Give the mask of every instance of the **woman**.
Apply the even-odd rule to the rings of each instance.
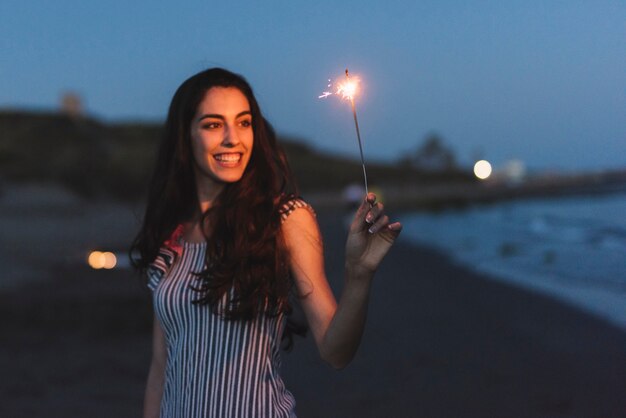
[[[294,196],[291,175],[284,155],[277,145],[273,131],[262,115],[251,88],[242,77],[216,67],[196,74],[181,85],[172,100],[152,182],[143,226],[132,247],[140,256],[135,264],[147,275],[154,302],[153,353],[145,394],[144,417],[151,417],[290,417],[295,416],[295,402],[279,377],[281,338],[295,331],[285,322],[291,311],[289,294],[294,293],[299,300],[322,358],[335,368],[342,368],[350,362],[358,348],[365,321],[370,284],[375,271],[401,230],[400,223],[390,223],[373,194],[366,196],[358,209],[348,235],[345,266],[345,286],[338,305],[325,277],[320,233],[311,206]]]

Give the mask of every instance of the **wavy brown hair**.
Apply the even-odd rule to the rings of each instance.
[[[206,259],[211,261],[202,272],[194,272],[203,280],[195,289],[199,294],[194,303],[209,305],[214,312],[230,320],[249,320],[261,315],[291,314],[290,294],[294,286],[289,270],[286,248],[280,233],[280,208],[297,194],[296,186],[284,153],[271,126],[264,118],[250,86],[242,76],[219,68],[212,68],[196,74],[184,82],[175,93],[170,106],[150,188],[143,225],[132,245],[133,263],[143,274],[156,257],[161,246],[179,224],[198,217],[200,209],[196,187],[191,144],[191,122],[207,91],[214,87],[234,87],[241,91],[247,99],[250,107],[254,140],[252,155],[240,181],[226,184],[210,209],[201,214],[201,226],[207,242]],[[303,330],[288,321],[286,334]]]

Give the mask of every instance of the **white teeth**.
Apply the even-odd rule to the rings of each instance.
[[[241,154],[237,153],[231,153],[227,154],[219,154],[215,155],[215,159],[219,161],[228,162],[238,162],[241,158]]]

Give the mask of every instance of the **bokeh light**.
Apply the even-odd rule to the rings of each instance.
[[[105,252],[103,253],[104,263],[104,269],[112,269],[116,266],[117,262],[117,257],[111,252]]]
[[[484,160],[479,160],[481,161],[476,162],[474,166],[474,173],[476,177],[482,180],[489,178],[492,173],[492,167],[490,163],[488,161]]]
[[[89,255],[88,259],[88,263],[91,268],[96,269],[113,269],[117,264],[117,257],[111,252],[92,251]]]

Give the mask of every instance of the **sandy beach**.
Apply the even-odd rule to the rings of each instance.
[[[297,340],[293,351],[283,356],[283,374],[287,387],[296,395],[298,417],[623,417],[626,410],[626,333],[601,320],[545,296],[506,285],[455,266],[445,255],[400,241],[381,267],[373,288],[366,332],[357,358],[345,369],[337,372],[321,362],[311,337]],[[151,296],[131,270],[94,271],[85,266],[82,249],[90,246],[123,249],[137,224],[136,209],[104,204],[85,206],[79,201],[64,197],[52,205],[23,199],[1,200],[2,262],[11,267],[3,273],[0,295],[1,342],[0,347],[0,417],[136,417],[141,415],[143,391],[150,356]],[[340,290],[342,278],[344,231],[341,212],[323,211],[318,213],[326,248],[327,273],[336,292]]]

